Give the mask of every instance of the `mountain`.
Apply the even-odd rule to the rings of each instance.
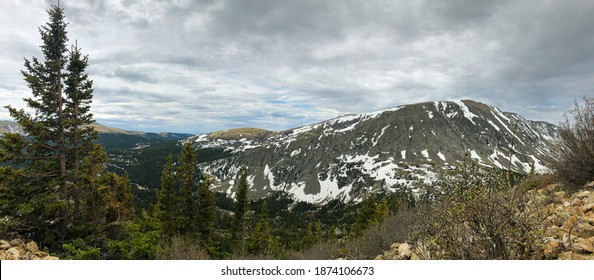
[[[156,133],[137,131],[130,131],[112,127],[110,127],[97,123],[93,125],[96,131],[101,134],[110,134],[139,136],[141,138],[154,139],[177,140],[185,138],[191,136],[191,134],[177,133],[161,132],[163,133]],[[23,133],[23,131],[19,124],[13,121],[0,120],[0,136],[5,133]]]
[[[21,133],[23,132],[21,127],[15,122],[11,121],[6,121],[0,120],[0,136],[1,136],[5,133]]]
[[[359,201],[370,193],[408,189],[417,195],[422,195],[425,186],[429,185],[437,179],[439,173],[449,169],[456,169],[472,163],[485,168],[509,169],[521,173],[528,173],[533,166],[536,172],[546,172],[548,147],[557,136],[557,126],[546,122],[527,120],[515,113],[504,112],[486,104],[469,100],[459,101],[431,102],[408,105],[370,113],[343,116],[315,124],[279,132],[272,132],[254,129],[234,130],[193,136],[181,141],[194,143],[196,149],[216,149],[229,153],[227,157],[200,164],[201,170],[214,177],[216,188],[232,196],[235,182],[241,169],[246,167],[254,198],[263,197],[271,191],[284,191],[293,195],[295,199],[320,204],[336,198],[346,201]]]

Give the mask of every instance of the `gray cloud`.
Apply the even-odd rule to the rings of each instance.
[[[593,95],[594,59],[594,37],[588,36],[594,23],[594,1],[480,1],[462,0],[440,1],[161,1],[73,1],[63,0],[71,43],[78,38],[78,44],[90,58],[89,72],[95,86],[95,101],[93,109],[99,122],[130,129],[163,130],[203,132],[242,126],[261,127],[278,130],[320,121],[342,114],[371,111],[414,102],[468,98],[488,103],[505,110],[518,112],[530,119],[558,122],[573,100]],[[0,71],[2,105],[22,106],[20,99],[28,96],[20,74],[23,57],[39,56],[40,39],[36,29],[48,19],[45,11],[53,1],[47,1],[45,6],[27,2],[2,1],[0,23],[7,27],[0,31],[0,61],[5,65]],[[8,118],[7,112],[0,108],[0,119]]]

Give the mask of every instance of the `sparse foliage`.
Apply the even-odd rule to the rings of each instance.
[[[585,98],[583,103],[574,102],[574,107],[569,113],[565,115],[565,120],[560,124],[559,129],[560,140],[551,148],[551,157],[552,167],[555,173],[556,177],[570,187],[580,187],[584,184],[594,180],[594,98]]]
[[[542,215],[534,205],[528,203],[528,198],[519,187],[510,188],[504,175],[495,171],[487,173],[477,171],[467,174],[468,181],[455,176],[447,180],[451,191],[440,197],[422,219],[427,223],[417,234],[417,241],[427,246],[432,253],[432,258],[445,259],[527,259],[538,258],[536,254],[542,232]]]

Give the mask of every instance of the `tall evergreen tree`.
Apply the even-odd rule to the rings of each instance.
[[[70,167],[72,170],[72,184],[73,188],[72,193],[74,205],[74,214],[77,215],[80,210],[80,171],[80,165],[83,159],[93,148],[93,141],[97,139],[98,135],[93,126],[93,115],[90,111],[90,105],[92,101],[93,93],[92,82],[89,78],[86,69],[88,66],[88,56],[82,55],[79,48],[75,45],[69,53],[67,69],[68,70],[65,81],[65,92],[66,96],[64,113],[65,119],[66,134],[68,141]]]
[[[157,201],[155,207],[155,215],[161,226],[163,231],[167,235],[172,235],[175,230],[174,226],[175,226],[174,220],[175,216],[174,210],[175,204],[175,179],[173,162],[173,158],[170,154],[163,169],[161,179],[161,186],[157,193]]]
[[[180,185],[179,200],[179,212],[177,216],[177,228],[180,233],[185,234],[191,233],[194,229],[193,225],[196,213],[196,202],[194,198],[194,193],[196,178],[196,166],[197,162],[196,158],[196,154],[191,143],[186,143],[182,148],[179,158],[178,176]]]
[[[233,241],[236,242],[236,250],[241,254],[245,254],[246,250],[247,226],[247,214],[249,210],[248,203],[247,194],[249,186],[247,179],[247,171],[244,169],[237,184],[236,191],[236,197],[233,210],[234,214],[234,220],[232,226],[233,237]]]
[[[216,222],[216,199],[214,194],[210,188],[211,184],[211,179],[207,176],[204,181],[198,190],[198,206],[197,225],[198,231],[200,235],[200,239],[205,245],[209,244],[210,239],[214,226]]]
[[[71,202],[74,201],[74,212],[80,211],[79,182],[81,176],[78,171],[86,154],[92,153],[93,147],[91,143],[93,134],[92,129],[81,129],[92,122],[92,116],[88,111],[92,96],[92,84],[85,73],[87,62],[86,57],[81,57],[80,52],[77,48],[67,56],[67,32],[63,9],[53,5],[48,12],[50,21],[38,29],[43,42],[41,49],[44,56],[43,62],[34,57],[30,60],[25,59],[25,69],[21,71],[33,97],[23,99],[33,113],[28,113],[22,109],[18,110],[10,106],[6,106],[10,114],[19,124],[27,136],[8,134],[0,142],[0,158],[20,167],[26,174],[25,179],[13,190],[21,193],[19,208],[24,210],[19,215],[23,223],[21,228],[15,230],[24,231],[25,236],[39,240],[51,240],[49,245],[62,241],[66,238],[69,225],[72,219]],[[85,143],[85,153],[80,149]]]

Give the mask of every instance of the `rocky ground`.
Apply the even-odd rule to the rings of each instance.
[[[46,252],[40,251],[37,244],[33,241],[26,243],[20,239],[14,239],[9,242],[5,240],[0,240],[0,260],[57,260],[60,258],[50,255]]]
[[[555,260],[594,260],[594,181],[583,187],[581,191],[570,194],[559,189],[559,185],[553,184],[533,192],[535,194],[532,203],[537,203],[546,218],[543,221],[544,230],[539,247],[539,255],[544,259]],[[375,260],[418,260],[431,254],[423,248],[406,243],[395,243],[386,251],[382,254],[377,256]]]

